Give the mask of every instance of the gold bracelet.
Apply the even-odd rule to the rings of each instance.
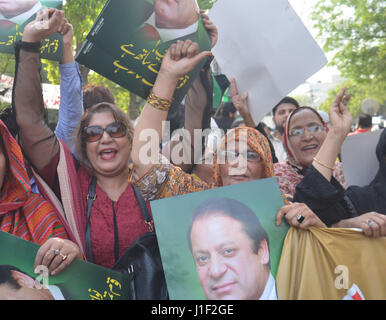
[[[334,168],[328,166],[321,162],[317,159],[314,157],[313,160],[322,166],[333,171],[334,171]]]
[[[168,111],[171,105],[171,101],[166,99],[161,98],[157,96],[151,91],[146,101],[152,106],[157,109],[160,110],[164,111]]]

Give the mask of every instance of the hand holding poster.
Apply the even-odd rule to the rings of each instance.
[[[129,276],[101,267],[97,265],[78,260],[73,261],[70,266],[56,276],[49,276],[47,267],[39,266],[34,270],[34,262],[39,246],[31,242],[26,241],[4,232],[0,232],[0,277],[2,281],[0,284],[0,300],[6,299],[37,300],[128,300],[129,286],[130,281]],[[16,287],[14,286],[7,286],[7,283],[17,283]]]
[[[189,39],[199,44],[201,51],[210,50],[210,40],[200,18],[197,4],[195,0],[183,0],[176,2],[160,0],[149,1],[145,0],[109,0],[96,20],[76,58],[78,62],[143,98],[147,98],[153,86],[164,56],[171,44],[179,40],[183,41]],[[173,106],[178,105],[185,95],[194,79],[205,62],[204,60],[192,71],[179,79],[174,96]]]
[[[37,13],[44,8],[56,8],[60,9],[62,6],[62,0],[2,0],[0,3],[0,52],[14,54],[14,43],[21,40],[25,26],[35,19]],[[62,39],[59,34],[55,34],[50,37],[42,41],[41,52],[43,58],[54,60],[60,60],[62,48]]]
[[[207,299],[211,300],[234,299],[238,300],[249,299],[277,299],[275,279],[283,242],[289,226],[285,222],[278,228],[275,223],[276,212],[284,203],[275,178],[248,182],[151,202],[152,209],[161,256],[169,293],[171,299]]]

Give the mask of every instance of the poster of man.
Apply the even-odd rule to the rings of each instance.
[[[179,40],[191,40],[198,43],[201,51],[211,49],[211,42],[200,17],[199,10],[196,0],[116,0],[107,2],[87,36],[86,39],[76,57],[78,62],[143,98],[147,98],[153,86],[163,58],[171,44]],[[204,60],[192,71],[179,79],[172,104],[172,108],[180,103],[192,82],[205,62]]]
[[[152,201],[151,204],[161,256],[169,293],[171,299],[246,300],[276,300],[278,296],[275,279],[284,239],[288,230],[288,225],[284,224],[279,227],[275,226],[275,217],[278,210],[284,203],[275,179],[270,178],[238,184],[161,200]]]
[[[236,200],[228,198],[214,198],[205,201],[194,210],[192,217],[192,222],[187,235],[188,241],[202,289],[206,298],[210,300],[221,300],[225,299],[240,300],[277,300],[275,281],[270,271],[269,241],[268,236],[255,213],[244,204]]]
[[[144,39],[150,41],[159,40],[166,42],[181,38],[188,35],[196,33],[198,29],[199,9],[195,0],[182,0],[178,1],[158,0],[154,0],[154,7],[148,6],[143,6],[148,16],[150,14],[149,18],[140,26],[139,31]]]
[[[13,54],[15,42],[21,40],[24,28],[27,24],[35,19],[37,13],[41,10],[48,8],[62,8],[62,0],[0,0],[0,52]],[[47,59],[58,60],[60,59],[61,51],[61,39],[59,34],[43,40],[42,52],[42,56]]]
[[[55,276],[50,275],[47,267],[40,265],[35,266],[35,259],[39,246],[36,244],[19,238],[13,235],[0,231],[0,300],[128,300],[130,281],[129,276],[100,266],[77,259],[73,261],[69,267]]]
[[[52,285],[46,288],[37,283],[35,278],[32,277],[15,266],[9,265],[0,265],[0,300],[65,300],[65,299],[59,287]]]

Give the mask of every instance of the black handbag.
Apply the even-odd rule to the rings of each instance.
[[[117,232],[115,232],[116,242],[115,251],[116,263],[112,269],[122,273],[128,274],[130,278],[129,300],[165,300],[169,299],[166,282],[156,235],[153,229],[152,221],[144,200],[138,189],[131,185],[133,189],[141,209],[142,214],[146,223],[149,227],[150,232],[144,234],[137,238],[133,244],[126,250],[122,256],[118,259],[117,237]],[[96,196],[95,192],[96,186],[96,178],[93,177],[90,183],[87,199],[87,223],[85,232],[86,242],[86,257],[89,262],[93,262],[91,247],[90,216],[92,204]],[[115,211],[114,213],[114,228],[116,229]]]

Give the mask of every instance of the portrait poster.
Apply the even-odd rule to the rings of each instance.
[[[154,3],[161,0],[108,0],[105,5],[86,38],[86,39],[76,57],[76,61],[143,98],[147,98],[154,84],[164,56],[171,44],[177,41],[190,39],[199,44],[201,51],[210,50],[211,46],[209,37],[198,13],[195,9],[186,12],[195,22],[182,28],[172,28],[173,24],[168,25],[168,28],[157,28],[157,14]],[[180,78],[177,84],[173,99],[172,108],[179,105],[205,61],[202,61],[194,70]],[[196,6],[196,0],[185,0],[178,5],[185,5],[190,4]],[[173,19],[172,23],[176,23]]]
[[[39,269],[38,275],[34,271],[34,260],[39,247],[38,245],[4,232],[0,232],[0,266],[10,266],[15,267],[35,280],[47,286],[50,289],[55,288],[55,292],[60,292],[57,294],[66,300],[127,300],[129,291],[129,276],[77,259],[72,262],[70,266],[56,276],[48,276],[44,268]]]
[[[63,0],[17,0],[3,0],[0,5],[0,52],[10,54],[14,54],[14,44],[18,41],[22,39],[23,32],[26,25],[35,19],[37,12],[44,8],[54,8],[61,9]],[[58,33],[57,33],[41,41],[41,58],[58,61],[61,59],[62,51],[62,36]]]
[[[232,295],[234,291],[243,291],[242,287],[248,283],[255,287],[253,279],[257,278],[265,293],[269,281],[261,282],[265,274],[265,280],[270,272],[269,278],[274,282],[280,258],[283,243],[289,227],[285,221],[278,227],[275,222],[277,210],[284,204],[277,182],[276,178],[267,178],[213,189],[159,200],[151,201],[153,217],[169,294],[171,299],[184,300],[197,300],[212,299],[212,293],[204,293],[201,283],[205,286],[210,282],[211,288],[215,287],[214,291],[218,289],[219,294],[214,294],[217,300],[226,299],[244,299],[240,296]],[[208,202],[225,207],[219,211],[240,211],[249,210],[250,214],[255,216],[249,226],[260,235],[260,231],[255,225],[256,216],[268,237],[269,259],[270,269],[267,262],[263,266],[268,268],[268,272],[259,272],[261,266],[255,269],[254,263],[250,264],[241,258],[243,251],[251,253],[252,240],[244,233],[245,225],[239,224],[236,230],[226,229],[223,237],[214,232],[205,232],[208,226],[212,228],[219,224],[195,226],[196,220],[191,227],[193,213]],[[223,268],[222,274],[218,274],[209,279],[202,276],[201,281],[198,271],[203,261],[207,263],[203,268]],[[232,236],[248,237],[247,245],[243,247]],[[193,233],[197,231],[204,247],[196,246]],[[248,297],[252,299],[266,299],[260,291],[259,296]],[[211,234],[218,242],[212,243],[212,239],[206,237]],[[235,221],[231,219],[232,225],[237,225],[240,220]],[[256,257],[256,253],[252,253],[249,257]],[[232,208],[242,208],[236,210]],[[211,251],[215,247],[215,252]],[[203,257],[198,256],[202,253]],[[247,268],[248,264],[251,269]],[[219,262],[218,266],[215,262]]]

